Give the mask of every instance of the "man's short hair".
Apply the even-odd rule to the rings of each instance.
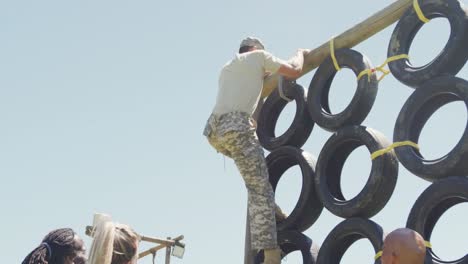
[[[240,44],[239,53],[243,53],[248,51],[252,48],[255,47],[259,49],[264,49],[264,46],[262,42],[259,38],[253,37],[248,37],[244,39],[243,39]]]
[[[249,52],[253,46],[242,46],[241,48],[240,46],[238,53],[241,54],[247,52]]]

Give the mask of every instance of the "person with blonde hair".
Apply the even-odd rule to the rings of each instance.
[[[89,257],[88,264],[133,264],[137,263],[138,255],[138,246],[140,239],[139,235],[127,225],[116,223],[111,221],[110,217],[106,216],[95,222],[92,233],[93,239],[91,247],[89,251]]]

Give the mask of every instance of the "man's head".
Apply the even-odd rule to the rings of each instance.
[[[241,42],[239,50],[239,53],[243,53],[248,52],[253,50],[262,49],[263,51],[264,47],[264,46],[260,39],[253,37],[248,37],[244,39]]]
[[[426,251],[424,240],[420,234],[410,229],[405,228],[401,228],[393,231],[387,235],[385,239],[381,258],[382,264],[403,264],[407,263],[418,264],[423,264],[424,262]]]

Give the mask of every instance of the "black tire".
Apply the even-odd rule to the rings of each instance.
[[[407,59],[397,60],[389,63],[389,67],[393,75],[401,82],[411,87],[416,88],[425,82],[435,77],[445,75],[450,75],[454,76],[462,69],[468,58],[468,11],[459,0],[427,0],[423,1],[419,0],[420,6],[425,16],[429,19],[440,17],[444,17],[448,19],[451,29],[449,40],[443,49],[437,57],[429,63],[421,67],[413,67]],[[415,36],[424,24],[418,17],[413,7],[408,9],[396,25],[391,38],[388,49],[388,57],[403,54],[408,54],[412,43]]]
[[[410,212],[406,225],[407,227],[416,231],[422,235],[426,241],[430,241],[432,232],[438,220],[448,209],[457,204],[465,202],[468,202],[468,177],[450,177],[436,182],[429,186],[417,199]],[[462,258],[454,261],[443,261],[434,255],[432,249],[428,249],[432,256],[432,263],[439,264],[444,264],[448,263],[453,264],[468,264],[468,254]]]
[[[382,248],[384,235],[383,231],[380,225],[370,220],[361,218],[350,218],[339,223],[328,235],[324,241],[320,249],[317,260],[317,264],[338,264],[346,251],[354,242],[362,238],[368,239],[371,243],[374,249],[375,253],[379,252]],[[373,263],[380,263],[380,258],[379,258]]]
[[[383,134],[373,129],[361,126],[353,126],[340,129],[330,137],[323,147],[318,159],[315,182],[318,195],[324,206],[332,213],[338,216],[346,218],[353,217],[363,217],[368,218],[374,216],[383,208],[390,198],[394,190],[396,184],[398,173],[398,162],[393,151],[376,158],[372,162],[372,168],[368,179],[362,191],[355,197],[350,200],[346,200],[342,192],[340,184],[342,169],[347,158],[353,150],[363,145],[372,153],[378,150],[388,147],[390,143]]]
[[[427,121],[435,111],[444,105],[456,101],[463,101],[468,108],[468,82],[462,79],[455,77],[440,77],[424,84],[420,89],[416,89],[405,103],[400,112],[395,125],[393,138],[394,142],[404,141],[408,140],[417,143],[422,130]],[[417,149],[409,146],[400,147],[395,149],[397,157],[404,167],[414,174],[426,180],[431,181],[453,175],[468,175],[468,134],[468,127],[467,125],[462,137],[455,147],[446,155],[438,159],[432,160],[426,160]]]
[[[277,223],[277,230],[292,230],[305,231],[317,220],[323,210],[323,206],[317,196],[314,185],[315,169],[315,157],[300,149],[294,147],[286,146],[277,149],[270,153],[266,158],[269,174],[270,183],[275,191],[278,183],[284,172],[293,166],[297,165],[300,167],[302,175],[302,183],[301,192],[296,206],[286,219]]]
[[[329,131],[335,131],[344,126],[356,125],[360,125],[368,115],[374,103],[377,93],[378,84],[375,73],[372,73],[369,80],[367,75],[364,75],[357,83],[356,91],[349,105],[341,113],[332,114],[329,105],[329,93],[332,82],[337,72],[330,56],[319,66],[310,84],[307,99],[308,110],[313,120],[321,127]],[[340,67],[351,69],[357,76],[364,70],[373,68],[370,62],[363,54],[351,49],[340,49],[335,52],[336,58]],[[348,86],[343,89],[349,89]]]
[[[277,89],[269,95],[262,107],[258,121],[257,134],[259,141],[264,148],[271,151],[281,146],[287,146],[285,145],[299,147],[303,146],[311,133],[314,124],[307,111],[306,99],[307,93],[303,87],[295,83],[290,83],[290,85],[286,85],[284,92],[287,97],[293,99],[296,104],[296,112],[293,121],[290,126],[282,135],[276,136],[275,133],[275,128],[279,117],[283,109],[288,103],[285,99],[281,98]]]
[[[283,252],[282,258],[295,251],[300,251],[303,259],[302,263],[307,264],[315,264],[319,250],[319,246],[315,243],[307,236],[297,231],[283,231],[278,233],[278,244]],[[263,262],[264,258],[263,251],[261,251],[256,255],[254,263],[259,264]]]

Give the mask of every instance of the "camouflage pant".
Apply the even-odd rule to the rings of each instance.
[[[277,245],[274,195],[272,187],[269,182],[267,169],[263,150],[255,134],[255,129],[248,115],[240,112],[234,112],[222,115],[219,118],[213,115],[209,118],[204,134],[212,146],[218,151],[234,160],[244,180],[248,193],[248,210],[250,223],[251,239],[251,246],[253,250],[269,248],[275,248]]]

